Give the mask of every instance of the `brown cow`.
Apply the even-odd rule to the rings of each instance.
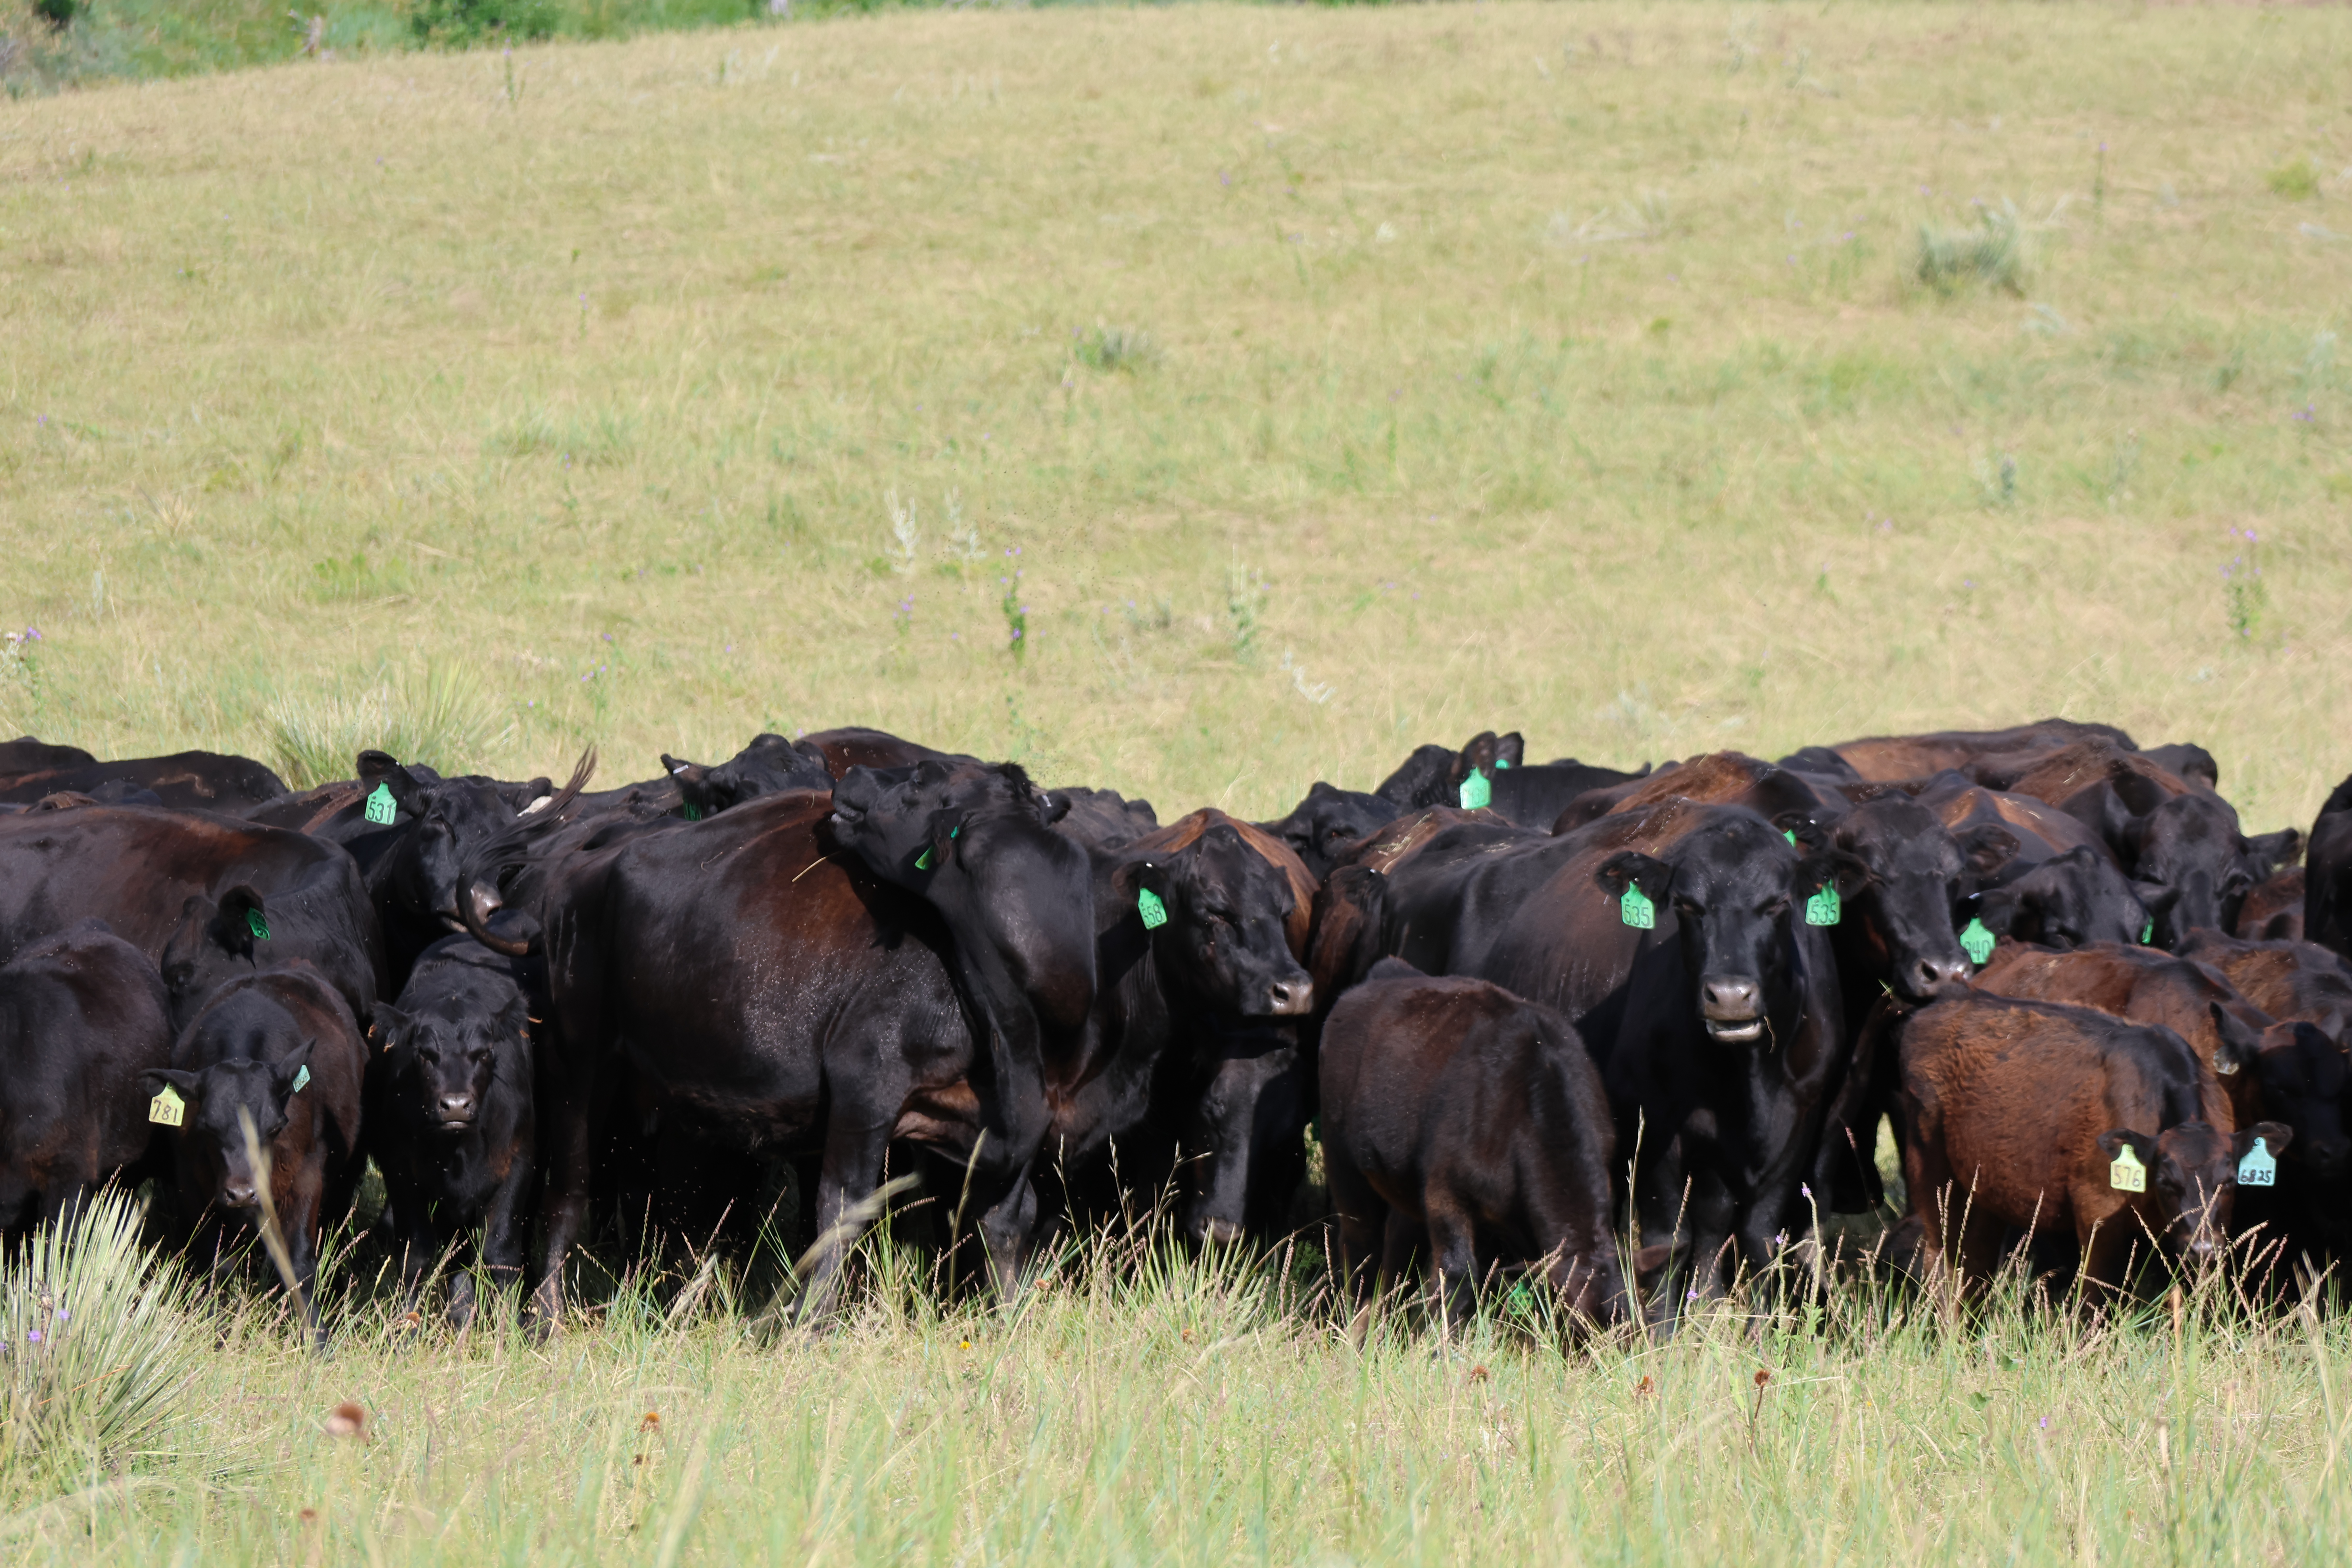
[[[1906,1170],[1914,1214],[1932,1248],[1952,1238],[1963,1289],[1990,1274],[2008,1227],[2073,1234],[2082,1250],[2082,1278],[2092,1289],[2125,1284],[2134,1248],[2148,1240],[2191,1260],[2210,1258],[2227,1242],[2238,1163],[2260,1136],[2273,1154],[2285,1149],[2293,1134],[2282,1124],[2263,1121],[2232,1135],[2218,1129],[2230,1114],[2220,1085],[2180,1037],[2165,1028],[2129,1024],[2087,1009],[1979,994],[1924,1009],[1899,1024]],[[2117,1187],[2117,1169],[2126,1148],[2140,1169],[2140,1191]]]
[[[2037,754],[2084,742],[2104,741],[2128,751],[2137,748],[2128,734],[2112,727],[2053,718],[2004,730],[1986,731],[1944,731],[1911,736],[1871,737],[1811,750],[1830,752],[1862,779],[1889,782],[1920,778],[1948,769],[1968,769],[1986,757]],[[1801,752],[1790,760],[1793,765],[1806,766],[1809,753]]]
[[[2241,907],[2232,934],[2245,941],[2305,941],[2307,896],[2306,871],[2299,867],[2277,871],[2248,891]]]
[[[1477,1242],[1487,1239],[1491,1256],[1540,1266],[1567,1307],[1584,1318],[1613,1322],[1623,1316],[1626,1296],[1611,1231],[1613,1133],[1600,1076],[1575,1029],[1558,1014],[1481,980],[1428,977],[1403,961],[1383,960],[1333,1008],[1324,1031],[1321,1062],[1323,1143],[1344,1268],[1360,1303],[1407,1268],[1411,1254],[1425,1242],[1446,1322],[1456,1327],[1468,1317],[1480,1271]]]
[[[2206,931],[2183,944],[2180,954],[2219,971],[2252,1004],[2276,1019],[2312,1022],[2340,1047],[2352,1047],[2352,964],[2319,945],[2305,942],[2249,942]]]

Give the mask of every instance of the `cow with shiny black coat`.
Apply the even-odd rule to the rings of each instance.
[[[1554,837],[1468,820],[1434,826],[1424,838],[1402,824],[1359,854],[1358,865],[1379,871],[1379,910],[1356,954],[1390,952],[1427,972],[1483,977],[1568,1016],[1601,1064],[1621,1150],[1634,1159],[1633,1204],[1650,1242],[1676,1237],[1681,1259],[1667,1274],[1679,1302],[1685,1276],[1700,1293],[1721,1292],[1738,1269],[1759,1270],[1774,1258],[1777,1234],[1802,1211],[1796,1191],[1818,1150],[1827,1098],[1842,1077],[1847,1051],[1838,980],[1824,931],[1805,922],[1799,907],[1830,887],[1849,897],[1863,886],[1864,868],[1817,837],[1792,846],[1780,829],[1744,807],[1668,799]]]
[[[835,790],[835,836],[879,876],[926,899],[953,931],[959,984],[979,1017],[1040,1074],[1039,1126],[1027,1156],[1071,1171],[1108,1162],[1114,1144],[1136,1150],[1147,1171],[1164,1150],[1186,1157],[1184,1230],[1204,1240],[1236,1235],[1271,1184],[1258,1173],[1297,1139],[1300,1091],[1296,1025],[1311,1008],[1312,986],[1298,960],[1305,951],[1314,882],[1271,835],[1206,810],[1115,850],[1095,850],[1053,831],[1051,804],[1016,766],[931,762],[889,770],[850,769]],[[992,1239],[999,1268],[1020,1266],[1038,1216],[1034,1206]]]

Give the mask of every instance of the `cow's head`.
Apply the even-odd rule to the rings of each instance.
[[[1622,909],[1626,888],[1634,886],[1660,910],[1671,906],[1685,948],[1685,964],[1695,984],[1696,1010],[1709,1037],[1723,1044],[1747,1044],[1764,1040],[1771,1001],[1784,993],[1793,957],[1793,931],[1801,902],[1832,885],[1843,900],[1861,889],[1868,872],[1857,859],[1827,845],[1817,830],[1793,846],[1775,828],[1747,810],[1714,812],[1654,857],[1629,849],[1612,854],[1597,870],[1597,881]]]
[[[1328,878],[1345,847],[1381,828],[1397,816],[1396,804],[1379,796],[1355,794],[1318,781],[1312,785],[1307,797],[1285,818],[1267,826],[1296,853],[1317,880]]]
[[[2284,1152],[2293,1141],[2293,1131],[2280,1122],[2264,1121],[2233,1133],[2225,1133],[2201,1121],[2189,1121],[2167,1129],[2155,1138],[2129,1130],[2114,1130],[2098,1135],[2097,1149],[2111,1163],[2128,1145],[2147,1171],[2151,1225],[2165,1249],[2184,1259],[2200,1260],[2213,1257],[2227,1247],[2238,1165],[2260,1137],[2274,1157]]]
[[[1969,829],[1958,839],[1935,816],[1906,795],[1890,795],[1866,801],[1837,819],[1829,829],[1830,844],[1864,867],[1866,875],[1844,917],[1853,925],[1851,940],[1866,948],[1872,965],[1904,1002],[1922,1005],[1965,986],[1973,970],[1958,942],[1954,911],[1960,906],[1964,879],[1979,879],[2015,853],[2018,840],[2006,828],[1995,824]]]
[[[2155,930],[2159,909],[2171,906],[2173,889],[2132,882],[2106,856],[2089,845],[2082,845],[2045,860],[2010,884],[1987,889],[1969,901],[1968,909],[1993,932],[2066,951],[2103,941],[2136,945]]]
[[[240,1113],[250,1119],[258,1145],[267,1152],[289,1123],[292,1101],[312,1089],[294,1088],[310,1060],[314,1042],[305,1041],[296,1052],[276,1061],[235,1058],[198,1069],[151,1069],[146,1075],[150,1090],[158,1094],[167,1085],[178,1092],[185,1107],[176,1138],[183,1178],[193,1189],[182,1194],[197,1208],[215,1205],[233,1210],[250,1210],[257,1205],[261,1175],[252,1163]]]
[[[217,900],[200,894],[184,900],[180,922],[164,944],[159,967],[165,983],[173,1025],[182,1025],[220,984],[262,966],[278,934],[271,923],[273,913],[257,889],[240,883],[224,891]]]
[[[728,763],[706,766],[661,754],[662,766],[677,784],[688,818],[698,821],[752,799],[793,790],[828,790],[834,784],[820,752],[772,732],[762,732]]]
[[[1141,858],[1115,875],[1113,884],[1139,901],[1149,892],[1166,918],[1150,931],[1155,952],[1180,984],[1223,1017],[1289,1017],[1310,1011],[1313,984],[1292,952],[1286,931],[1297,904],[1288,878],[1228,823],[1216,823],[1181,850]]]
[[[2237,1041],[2240,1047],[2253,1046],[2246,1063],[2261,1089],[2264,1111],[2288,1127],[2294,1137],[2294,1163],[2333,1184],[2341,1177],[2352,1154],[2352,1138],[2347,1138],[2341,1105],[2352,1075],[2345,1052],[2314,1024],[2297,1021],[2273,1024],[2251,1041]],[[2273,1144],[2269,1151],[2275,1156],[2282,1150]]]
[[[2257,879],[2254,850],[2240,831],[2235,811],[2218,796],[2193,792],[2166,799],[2126,822],[2116,839],[2126,850],[2137,879],[2168,890],[2172,896],[2156,914],[2156,944],[2170,948],[2193,929],[2231,930],[2245,895]]]
[[[452,1137],[474,1127],[490,1093],[501,1041],[527,1037],[527,1005],[518,995],[489,1015],[467,1005],[473,999],[463,995],[426,1000],[405,1010],[383,1004],[375,1010],[373,1036],[384,1052],[381,1069],[387,1074],[394,1095],[412,1117]]]

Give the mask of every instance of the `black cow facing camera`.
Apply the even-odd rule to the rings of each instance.
[[[516,963],[466,938],[451,936],[424,952],[396,1004],[378,1007],[366,1095],[373,1151],[383,1173],[404,1282],[414,1310],[426,1274],[454,1236],[481,1226],[480,1257],[498,1285],[519,1284],[524,1261],[534,1160],[532,1065],[529,1037],[530,1006]],[[473,1317],[475,1289],[473,1274],[461,1267],[450,1278],[450,1321],[462,1330]]]
[[[206,1257],[216,1278],[229,1262],[233,1233],[261,1226],[263,1182],[289,1257],[312,1341],[323,1346],[315,1291],[319,1240],[325,1226],[348,1211],[360,1170],[359,1141],[364,1046],[350,1006],[314,968],[299,963],[231,981],[211,994],[173,1047],[171,1068],[148,1072],[147,1092],[177,1101],[176,1173],[182,1215],[197,1240],[191,1256]],[[264,1162],[257,1169],[245,1133],[249,1121]]]
[[[1559,1015],[1481,980],[1430,977],[1401,960],[1385,959],[1334,1006],[1322,1035],[1320,1081],[1326,1165],[1347,1273],[1360,1303],[1405,1272],[1414,1253],[1426,1247],[1448,1325],[1464,1321],[1486,1262],[1521,1261],[1541,1268],[1566,1307],[1584,1320],[1612,1324],[1626,1315],[1626,1291],[1611,1230],[1612,1123],[1599,1074],[1578,1032]]]

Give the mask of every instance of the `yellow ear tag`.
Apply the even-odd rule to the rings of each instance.
[[[150,1100],[149,1118],[150,1122],[176,1128],[183,1125],[184,1115],[184,1102],[175,1087],[168,1085]]]
[[[2110,1181],[2113,1190],[2136,1194],[2146,1193],[2147,1171],[2133,1147],[2126,1143],[2111,1165]]]

